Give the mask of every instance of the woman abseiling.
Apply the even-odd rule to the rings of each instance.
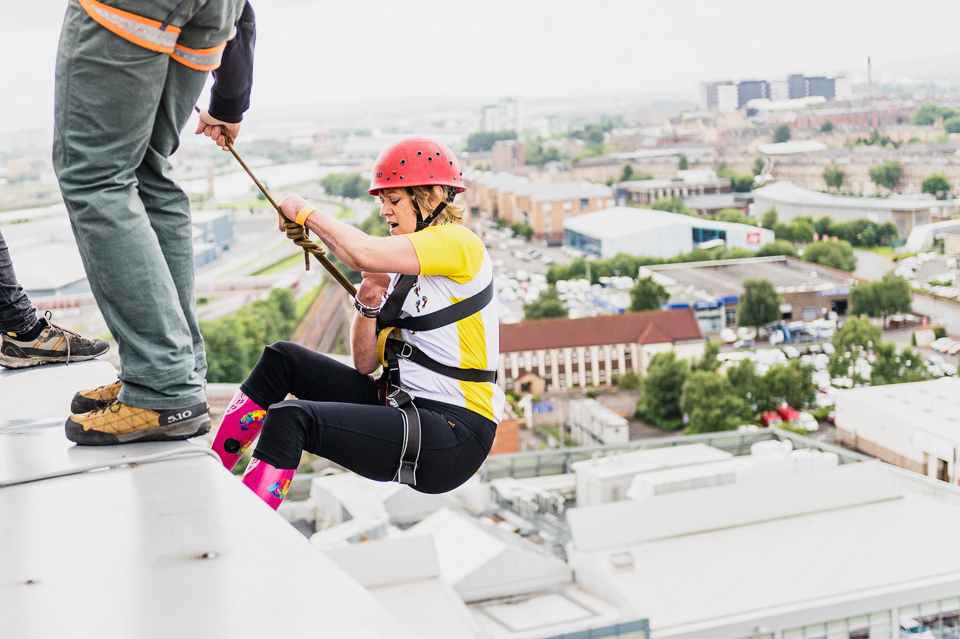
[[[461,224],[462,209],[453,202],[456,194],[465,191],[457,158],[447,146],[424,138],[410,138],[391,145],[377,159],[368,193],[380,198],[380,214],[390,225],[390,237],[373,237],[318,210],[293,193],[279,203],[284,215],[312,230],[338,259],[364,276],[353,303],[357,309],[350,334],[355,369],[295,344],[282,342],[269,345],[225,413],[213,446],[227,468],[232,469],[250,443],[261,434],[242,481],[276,510],[282,500],[304,450],[321,456],[365,477],[380,481],[398,480],[424,493],[443,493],[459,486],[477,471],[490,450],[504,408],[504,394],[496,383],[499,342],[498,308],[493,291],[493,265],[481,239]],[[370,375],[382,364],[385,372],[377,380]]]

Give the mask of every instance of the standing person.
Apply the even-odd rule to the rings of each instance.
[[[65,363],[88,360],[103,354],[109,349],[109,344],[103,339],[90,340],[50,323],[50,312],[43,319],[38,317],[30,301],[17,280],[8,248],[0,232],[0,366],[16,369],[51,363]]]
[[[54,165],[91,287],[106,322],[118,344],[121,362],[120,382],[104,388],[77,394],[72,409],[79,412],[66,422],[66,436],[75,443],[91,445],[190,438],[207,432],[210,423],[205,398],[206,361],[196,313],[191,217],[188,198],[175,181],[167,158],[177,149],[180,134],[194,108],[209,71],[216,70],[209,113],[202,113],[199,131],[224,143],[223,136],[235,138],[250,96],[255,30],[253,9],[242,0],[111,0],[106,4],[92,0],[69,1],[58,49],[55,98]]]
[[[355,369],[287,341],[268,346],[231,403],[212,446],[231,469],[262,428],[262,433],[242,481],[276,510],[282,500],[304,450],[326,458],[368,478],[380,481],[398,480],[428,494],[450,491],[474,474],[489,454],[504,407],[504,394],[496,383],[499,343],[498,307],[493,291],[493,265],[481,239],[461,224],[462,209],[454,203],[455,194],[465,191],[457,159],[448,147],[419,137],[391,145],[377,159],[368,193],[380,197],[381,215],[389,224],[391,237],[372,237],[319,211],[297,195],[287,195],[280,205],[285,216],[311,229],[345,265],[364,273],[354,302],[358,312],[350,335]],[[387,372],[376,381],[371,375],[382,362]],[[289,392],[298,399],[284,401]]]

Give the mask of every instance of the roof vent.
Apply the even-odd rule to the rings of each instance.
[[[633,569],[635,566],[635,561],[632,553],[628,551],[616,553],[610,555],[610,561],[615,570],[624,570]]]

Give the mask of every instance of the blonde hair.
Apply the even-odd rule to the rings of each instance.
[[[410,196],[419,209],[424,219],[430,215],[439,204],[433,186],[415,186],[403,188],[405,192]],[[456,192],[452,187],[442,186],[443,192],[443,199],[447,204],[435,223],[436,225],[449,224],[462,224],[462,220],[464,211],[463,207],[454,203]]]

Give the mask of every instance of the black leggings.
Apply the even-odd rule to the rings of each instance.
[[[278,342],[266,348],[250,376],[241,386],[242,392],[267,411],[262,431],[253,456],[278,468],[296,469],[304,450],[323,457],[367,478],[379,481],[390,481],[396,476],[404,436],[402,411],[379,402],[377,380],[330,358],[290,342]],[[463,483],[476,472],[487,456],[494,440],[497,424],[470,410],[435,401],[416,399],[414,403],[419,412],[422,435],[415,490],[425,493],[440,493],[450,491]],[[283,401],[289,392],[298,399]]]

